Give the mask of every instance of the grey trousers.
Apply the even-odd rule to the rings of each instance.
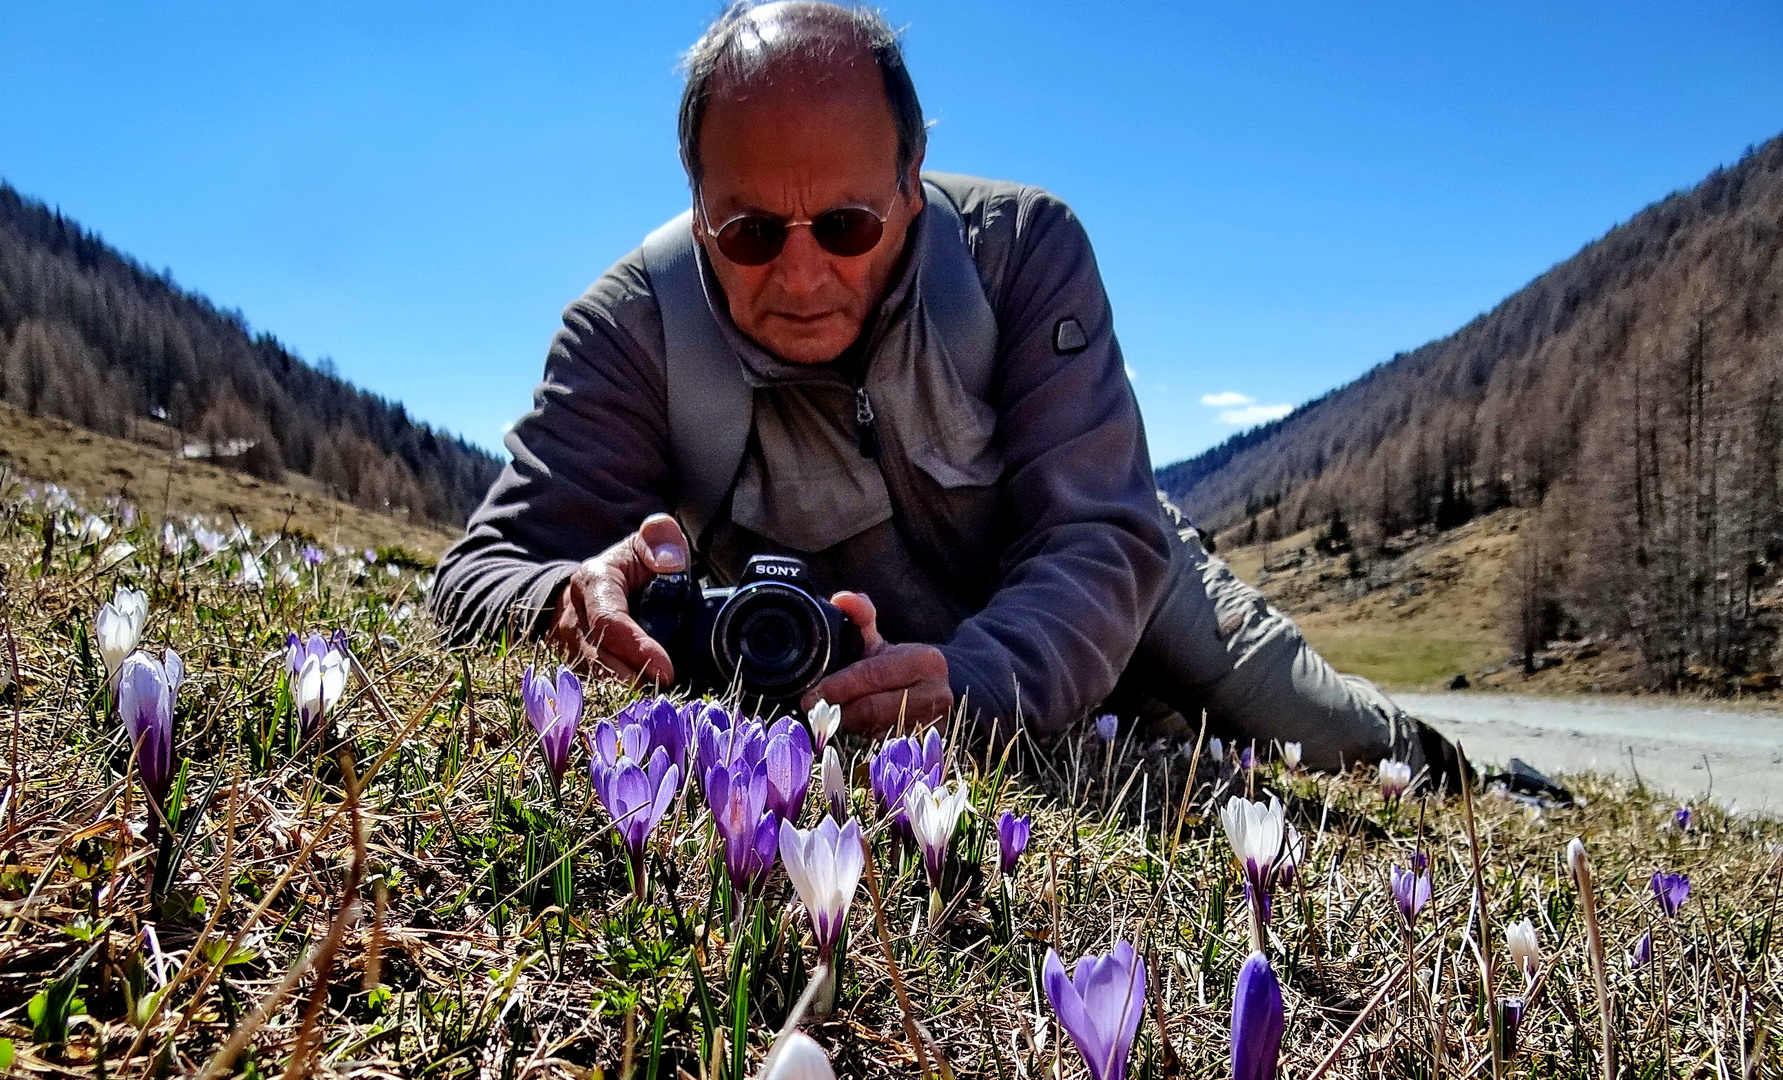
[[[1409,763],[1415,772],[1426,765],[1415,722],[1369,680],[1338,672],[1308,644],[1294,623],[1256,589],[1237,578],[1224,561],[1208,553],[1194,529],[1183,526],[1173,555],[1171,583],[1109,703],[1118,711],[1124,706],[1143,715],[1163,704],[1197,728],[1204,709],[1210,736],[1220,736],[1235,748],[1253,742],[1261,753],[1274,742],[1300,742],[1306,767],[1336,771],[1390,757]],[[1166,507],[1167,515],[1176,520],[1175,507]]]

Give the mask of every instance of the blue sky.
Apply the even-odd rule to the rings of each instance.
[[[1783,130],[1783,3],[1234,3],[1122,4],[892,0],[932,129],[930,166],[1042,184],[1073,203],[1095,242],[1158,465],[1180,458],[1465,322],[1636,210]],[[686,200],[673,139],[677,55],[717,10],[716,3],[87,3],[8,0],[0,29],[0,175],[270,332],[311,360],[330,356],[344,375],[490,447],[525,407],[562,305]]]

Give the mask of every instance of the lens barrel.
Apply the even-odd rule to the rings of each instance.
[[[756,581],[739,587],[720,609],[712,627],[712,654],[725,681],[739,684],[744,694],[782,700],[798,699],[824,676],[832,650],[830,627],[816,600],[801,588],[778,581]]]

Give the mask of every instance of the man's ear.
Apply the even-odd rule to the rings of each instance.
[[[926,152],[918,154],[911,164],[905,179],[906,188],[909,193],[912,219],[921,212],[924,206],[921,172]]]

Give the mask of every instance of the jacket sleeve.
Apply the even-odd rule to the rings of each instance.
[[[635,529],[644,516],[670,508],[665,374],[661,363],[640,348],[632,332],[610,315],[614,294],[630,295],[634,311],[645,284],[641,273],[620,264],[564,312],[563,326],[552,342],[532,409],[514,425],[504,441],[512,458],[468,523],[466,535],[442,558],[431,596],[432,609],[450,641],[463,642],[511,626],[522,634],[541,634],[558,589],[580,564]]]
[[[1035,732],[1054,732],[1084,716],[1111,692],[1163,593],[1168,578],[1169,540],[1158,504],[1142,423],[1113,329],[1111,313],[1087,236],[1070,209],[1044,192],[1024,189],[1016,212],[1016,235],[996,303],[1000,336],[998,374],[992,387],[1005,463],[1003,496],[1014,539],[1003,554],[1000,585],[985,608],[962,623],[944,650],[956,699],[964,698],[986,728],[993,719],[1003,731],[1017,718]]]

